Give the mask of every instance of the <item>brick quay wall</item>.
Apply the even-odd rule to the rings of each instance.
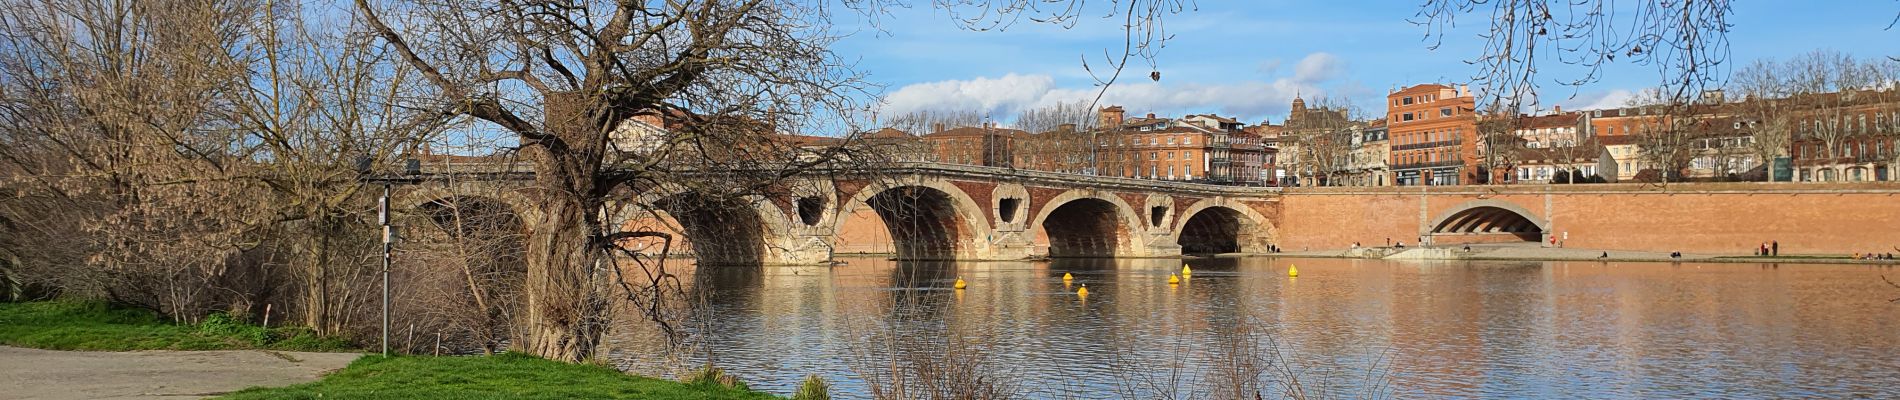
[[[1401,187],[1372,188],[1354,187],[1289,189],[1284,192],[1280,214],[1275,219],[1275,240],[1285,249],[1330,249],[1350,247],[1355,241],[1368,246],[1384,245],[1386,238],[1415,246],[1421,238],[1440,244],[1524,239],[1472,234],[1433,234],[1442,222],[1457,212],[1485,206],[1523,214],[1545,232],[1536,239],[1547,244],[1552,235],[1569,248],[1747,254],[1764,241],[1779,241],[1784,254],[1879,252],[1899,252],[1900,240],[1900,184],[1884,183],[1826,184],[1694,183],[1666,185],[1622,184]]]

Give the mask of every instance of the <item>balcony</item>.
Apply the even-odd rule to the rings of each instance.
[[[1431,168],[1453,167],[1465,165],[1459,160],[1453,160],[1451,161],[1427,162],[1421,163],[1399,164],[1391,166],[1391,170],[1408,169]]]
[[[1392,146],[1391,150],[1395,151],[1419,149],[1441,147],[1456,146],[1462,143],[1462,139],[1454,139],[1444,141],[1417,143]]]

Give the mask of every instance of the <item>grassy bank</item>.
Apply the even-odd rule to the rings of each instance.
[[[222,315],[213,315],[196,324],[179,324],[167,320],[150,311],[112,307],[99,302],[49,301],[20,303],[0,303],[0,345],[59,350],[123,351],[136,350],[197,350],[264,349],[291,351],[345,351],[354,349],[345,340],[322,338],[303,328],[266,328],[239,322]]]
[[[317,382],[278,388],[253,388],[227,395],[224,399],[332,399],[600,399],[779,399],[772,395],[724,386],[710,379],[690,384],[628,375],[605,366],[561,363],[518,354],[504,354],[493,356],[467,357],[393,357],[365,356],[344,369],[329,374]]]

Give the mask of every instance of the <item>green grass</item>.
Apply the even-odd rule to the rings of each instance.
[[[59,350],[121,351],[138,350],[193,350],[266,349],[292,351],[345,351],[355,349],[344,340],[319,337],[307,329],[290,327],[269,329],[240,322],[221,314],[209,316],[198,324],[181,324],[170,322],[149,311],[114,307],[96,302],[61,301],[0,303],[0,345]]]
[[[252,388],[223,397],[231,399],[511,399],[780,399],[768,394],[724,386],[714,382],[683,383],[628,375],[605,366],[561,363],[519,354],[503,354],[492,356],[466,357],[394,357],[366,356],[316,382],[279,388]]]

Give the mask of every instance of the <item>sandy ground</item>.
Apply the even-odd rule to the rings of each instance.
[[[254,350],[98,352],[54,351],[0,346],[0,399],[176,399],[209,397],[256,386],[282,386],[313,381],[326,372],[342,368],[362,354],[354,353],[271,352]]]

